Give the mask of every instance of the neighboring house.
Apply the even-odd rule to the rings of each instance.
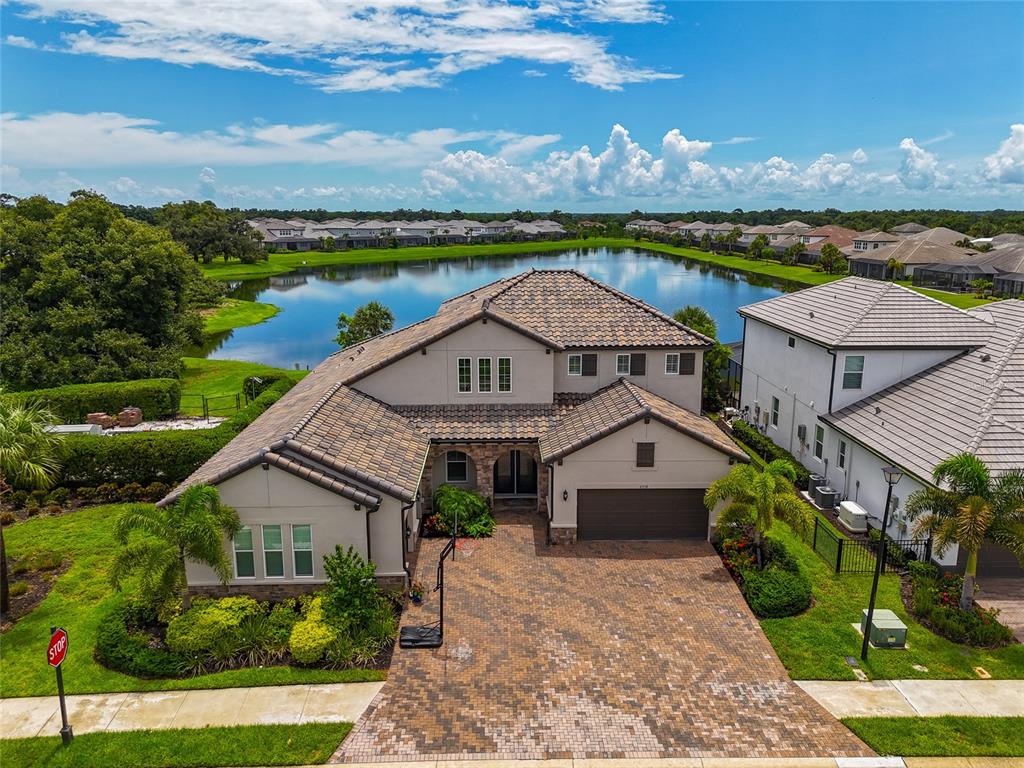
[[[872,248],[866,251],[858,250],[858,245],[865,242],[859,237],[854,240],[854,253],[850,258],[850,274],[879,279],[890,278],[887,266],[892,259],[899,263],[902,276],[911,278],[917,267],[927,264],[961,264],[978,254],[953,244],[966,238],[962,233],[943,227],[938,227],[908,236],[898,242],[875,246],[882,241],[875,239],[871,241]],[[873,238],[881,233],[874,233]]]
[[[801,232],[798,240],[806,246],[806,250],[799,256],[798,261],[802,263],[815,264],[819,262],[821,257],[821,249],[827,244],[835,245],[841,251],[852,246],[854,238],[860,234],[856,231],[835,225],[826,225]]]
[[[860,233],[853,238],[852,245],[841,250],[850,262],[853,270],[853,260],[860,258],[871,252],[894,245],[903,240],[903,236],[880,231],[869,231]],[[863,276],[872,277],[882,277],[883,275],[864,274]]]
[[[886,490],[880,467],[892,462],[908,473],[896,488],[891,535],[909,538],[910,525],[902,513],[902,499],[929,483],[935,464],[960,450],[976,453],[996,472],[1024,464],[1024,301],[1005,301],[964,312],[895,284],[852,277],[740,308],[745,321],[743,369],[740,402],[745,418],[841,493],[842,498],[858,502],[880,525]],[[1005,552],[991,558],[1005,575],[1024,575],[1024,570],[1006,567]],[[945,566],[955,565],[958,554],[954,547],[939,560]]]
[[[973,290],[972,282],[981,279],[992,282],[994,292],[1011,297],[1024,294],[1024,244],[1014,241],[1002,241],[1009,244],[998,245],[988,252],[961,250],[951,261],[917,265],[914,270],[912,280],[914,286],[931,287],[960,292]]]
[[[908,222],[892,227],[889,231],[894,234],[905,237],[927,231],[928,227],[915,222]]]
[[[710,420],[700,415],[702,360],[712,341],[639,300],[572,270],[533,270],[449,299],[430,318],[334,353],[161,502],[170,504],[189,484],[210,483],[219,486],[223,502],[239,510],[244,531],[226,544],[236,568],[227,591],[273,596],[296,593],[323,582],[322,555],[350,545],[374,561],[380,581],[400,583],[407,579],[407,553],[414,549],[421,521],[430,511],[432,493],[443,482],[477,490],[491,500],[511,499],[546,516],[550,542],[570,543],[580,539],[706,538],[715,521],[702,504],[706,487],[747,456]],[[188,565],[189,587],[198,592],[223,593],[212,571],[202,566]]]

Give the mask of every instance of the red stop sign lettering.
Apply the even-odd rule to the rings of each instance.
[[[68,637],[67,632],[63,629],[57,629],[51,636],[47,652],[47,660],[51,667],[59,667],[66,657],[68,647]]]

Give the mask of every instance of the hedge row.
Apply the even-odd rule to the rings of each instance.
[[[171,418],[178,414],[181,394],[180,384],[176,379],[158,378],[129,381],[66,385],[59,387],[18,392],[5,393],[2,397],[6,400],[22,403],[31,401],[43,404],[65,423],[83,423],[88,413],[101,412],[116,415],[122,408],[132,406],[140,408],[146,420]]]
[[[780,459],[787,461],[792,465],[796,473],[796,486],[801,490],[806,490],[811,473],[790,453],[777,445],[769,438],[759,432],[744,421],[737,419],[732,424],[732,429],[738,439],[769,462]]]
[[[127,433],[110,436],[68,435],[62,447],[62,465],[60,485],[70,487],[136,483],[147,485],[158,482],[173,486],[185,479],[289,390],[295,382],[287,379],[277,382],[251,403],[222,424],[212,429]]]

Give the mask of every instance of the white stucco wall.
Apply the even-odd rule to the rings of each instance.
[[[554,392],[593,392],[614,382],[622,377],[695,413],[701,413],[701,398],[703,351],[688,349],[636,349],[632,350],[573,350],[554,354]],[[642,376],[621,376],[616,373],[616,355],[640,352],[646,353],[646,373]],[[576,353],[597,353],[597,376],[568,375],[568,355]],[[665,353],[684,353],[693,352],[695,356],[693,375],[665,374]]]
[[[938,349],[902,350],[861,350],[845,349],[837,352],[835,384],[833,395],[833,411],[839,410],[846,406],[959,354],[959,350]],[[843,378],[846,357],[852,355],[863,355],[865,359],[861,389],[843,390]]]
[[[608,488],[707,488],[709,484],[730,471],[730,456],[653,420],[648,424],[638,422],[622,429],[564,458],[562,465],[554,465],[553,508],[552,527],[575,527],[578,490]],[[655,465],[652,469],[635,467],[637,442],[655,442]],[[568,499],[563,501],[562,494],[566,489],[569,493]],[[709,524],[715,524],[713,514]]]
[[[554,354],[547,354],[543,345],[528,337],[493,321],[479,321],[454,332],[428,346],[425,355],[418,351],[356,382],[354,388],[392,405],[421,404],[499,403],[540,403],[553,401],[552,370]],[[473,392],[458,393],[458,362],[459,357],[471,357],[473,367]],[[497,357],[512,357],[512,392],[498,393]],[[477,360],[481,357],[492,357],[491,393],[479,393],[477,383]]]
[[[323,556],[333,552],[336,545],[353,546],[366,557],[366,509],[355,510],[353,502],[274,467],[265,470],[256,466],[218,485],[222,503],[236,508],[243,525],[253,528],[255,578],[231,579],[232,585],[302,582],[324,582]],[[371,515],[371,559],[376,563],[378,576],[398,576],[404,573],[400,524],[402,502],[386,495],[379,510]],[[261,528],[265,523],[282,525],[285,578],[266,578],[263,559]],[[295,577],[290,528],[293,523],[311,525],[314,577]],[[220,583],[211,568],[188,562],[186,570],[189,585],[195,586],[216,585]],[[225,549],[234,564],[234,551],[230,541],[225,541]]]

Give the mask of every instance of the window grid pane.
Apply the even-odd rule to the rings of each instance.
[[[824,428],[820,426],[815,426],[815,435],[814,454],[816,458],[821,459],[823,456]]]
[[[843,389],[860,389],[862,384],[864,365],[864,356],[847,356],[844,362]]]
[[[679,373],[679,353],[667,353],[665,361],[665,373],[671,375]]]
[[[498,392],[512,392],[512,361],[510,357],[498,358]]]
[[[617,375],[629,375],[630,371],[630,354],[619,354],[616,358],[616,371]]]
[[[568,355],[568,375],[581,375],[582,371],[582,356],[577,354]]]
[[[313,576],[313,564],[311,534],[311,525],[291,525],[294,566],[294,576]]]
[[[254,562],[254,556],[252,542],[252,530],[248,527],[243,527],[235,534],[233,542],[235,554],[235,578],[251,578],[255,577]]]
[[[487,393],[491,392],[491,358],[478,358],[478,391],[482,393]]]
[[[458,358],[458,391],[461,393],[468,393],[472,391],[472,362],[470,358]]]
[[[266,525],[262,527],[262,531],[266,577],[284,577],[283,558],[283,551],[280,525]]]
[[[446,479],[450,482],[465,482],[468,478],[468,462],[466,454],[458,451],[449,451],[446,455]]]

